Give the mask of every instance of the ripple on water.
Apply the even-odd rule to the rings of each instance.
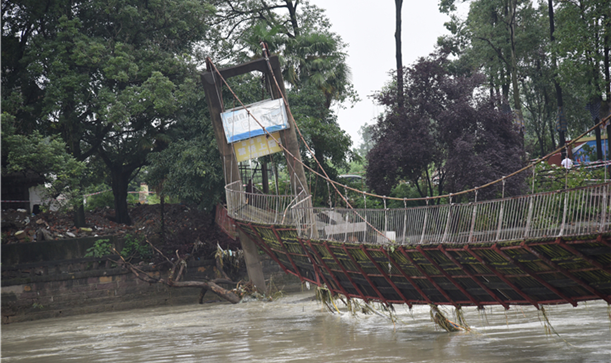
[[[459,362],[611,362],[610,324],[605,303],[592,303],[574,308],[569,305],[546,308],[547,315],[561,337],[546,335],[538,312],[534,308],[514,307],[509,311],[493,307],[487,308],[484,314],[469,308],[464,309],[465,318],[474,328],[474,333],[447,333],[435,328],[431,322],[428,307],[417,306],[410,311],[397,306],[398,323],[394,326],[388,319],[375,315],[331,315],[314,302],[307,300],[308,294],[296,294],[271,303],[255,302],[233,305],[223,303],[147,309],[87,315],[7,325],[2,327],[2,360],[8,362],[64,362],[68,360],[91,363],[113,361],[140,362],[284,362],[288,361],[313,362],[325,361],[378,362]]]

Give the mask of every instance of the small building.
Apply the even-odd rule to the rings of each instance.
[[[596,136],[588,136],[580,139],[572,145],[572,148],[569,148],[568,153],[569,157],[574,161],[575,165],[590,162],[590,155],[596,155]],[[607,135],[601,135],[601,141],[603,157],[603,160],[609,160],[608,149],[608,144]],[[547,161],[550,165],[554,165],[561,166],[562,157],[560,151],[551,156]],[[568,144],[571,141],[567,141]]]
[[[44,179],[36,173],[31,173],[15,172],[1,177],[1,193],[2,209],[24,209],[31,213],[34,211],[34,206],[40,203],[40,198],[35,190],[36,187],[44,183]]]
[[[596,140],[595,136],[589,136],[581,139],[576,143],[572,149],[574,164],[578,164],[590,162],[590,158],[592,155],[596,155],[597,150],[596,147]],[[601,135],[601,144],[602,148],[603,160],[609,160],[608,149],[608,144],[607,135]]]

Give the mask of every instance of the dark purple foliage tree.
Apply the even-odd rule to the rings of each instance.
[[[454,76],[448,70],[449,61],[446,54],[437,53],[426,58],[422,58],[411,67],[406,68],[404,74],[404,108],[398,109],[396,83],[374,96],[378,102],[386,107],[385,113],[380,116],[374,130],[373,140],[375,145],[368,155],[367,182],[372,189],[380,194],[389,195],[392,188],[401,181],[408,181],[416,187],[421,196],[431,196],[446,193],[452,193],[478,186],[506,175],[522,167],[525,159],[519,134],[512,124],[511,115],[503,113],[495,106],[496,102],[480,87],[485,79],[482,75]],[[508,179],[505,188],[505,195],[516,195],[522,191],[523,177]],[[478,192],[478,199],[492,198],[500,195],[501,185]]]

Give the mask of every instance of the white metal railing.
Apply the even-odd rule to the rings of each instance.
[[[296,225],[293,217],[293,213],[290,209],[291,206],[298,202],[300,196],[289,196],[285,195],[277,196],[243,192],[241,181],[237,181],[225,186],[226,194],[228,215],[233,218],[239,220],[264,224],[289,225]]]
[[[301,237],[346,242],[415,244],[432,243],[475,243],[512,240],[530,238],[593,234],[610,230],[610,183],[568,190],[549,192],[475,203],[442,205],[397,209],[380,209],[312,208],[310,196],[303,193],[297,196],[279,196],[244,193],[240,182],[235,182],[226,186],[228,214],[233,218],[244,221],[266,224],[294,225]]]

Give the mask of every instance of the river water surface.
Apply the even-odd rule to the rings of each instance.
[[[473,332],[448,333],[437,328],[431,321],[428,306],[414,307],[411,312],[404,306],[396,306],[396,315],[399,320],[395,325],[387,318],[374,314],[353,316],[349,313],[332,314],[312,300],[313,292],[288,295],[273,302],[250,302],[233,305],[225,303],[156,308],[86,315],[13,324],[2,326],[2,362],[314,362],[607,362],[611,362],[611,323],[607,304],[601,301],[581,303],[575,308],[567,304],[546,307],[546,312],[557,334],[547,334],[542,322],[543,316],[533,307],[513,307],[507,312],[498,307],[487,307],[484,315],[473,308],[465,308],[465,317]],[[452,320],[452,309],[446,309],[448,316]]]

